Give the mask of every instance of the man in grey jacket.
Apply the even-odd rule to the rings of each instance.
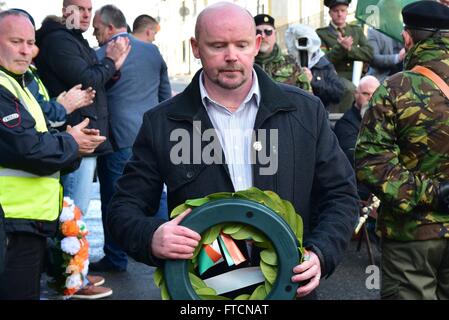
[[[116,7],[112,5],[106,5],[96,12],[93,22],[95,36],[102,47],[96,52],[100,60],[105,56],[107,44],[120,37],[128,38],[131,46],[130,54],[121,69],[120,78],[106,86],[110,126],[114,153],[100,156],[97,164],[99,177],[101,181],[100,189],[101,195],[103,223],[106,218],[108,205],[114,191],[114,185],[116,181],[122,174],[125,165],[132,153],[131,148],[141,125],[144,113],[161,102],[171,97],[171,88],[168,77],[166,65],[159,51],[155,45],[139,41],[127,33],[127,24],[123,13]],[[103,224],[105,239],[104,247],[105,257],[89,266],[92,271],[125,271],[127,266],[127,258],[126,253],[112,241],[105,223]],[[166,196],[164,191],[158,216],[167,218]]]
[[[402,44],[390,37],[372,28],[368,29],[368,43],[373,49],[373,58],[370,64],[368,75],[371,75],[375,77],[381,82],[391,75],[402,70],[402,65],[405,55],[405,50],[402,45]]]

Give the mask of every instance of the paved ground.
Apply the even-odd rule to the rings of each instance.
[[[368,276],[365,272],[370,262],[364,245],[360,252],[356,252],[357,242],[353,241],[342,262],[333,275],[327,279],[323,279],[320,287],[318,293],[320,299],[329,300],[368,300],[379,299],[379,290],[367,290],[365,283]],[[106,277],[106,286],[111,287],[115,293],[108,299],[115,300],[160,300],[160,294],[153,282],[153,276],[154,268],[136,262],[131,259],[126,273],[107,273],[102,275]],[[102,247],[103,245],[103,235],[101,222],[100,203],[98,191],[98,184],[94,184],[93,195],[85,220],[88,226],[89,230],[88,240],[91,246],[90,257],[91,261],[98,261],[103,255]],[[46,279],[44,276],[43,283],[43,297],[49,299],[59,299],[55,292],[45,286]],[[379,264],[379,253],[375,250],[376,263]]]

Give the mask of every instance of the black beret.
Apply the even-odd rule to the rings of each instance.
[[[351,2],[351,0],[324,0],[324,5],[330,8],[334,7],[335,6],[340,4],[349,5]]]
[[[413,29],[436,30],[449,30],[449,7],[445,5],[435,1],[419,1],[410,4],[404,7],[402,11],[403,20],[406,27]]]
[[[262,25],[265,24],[275,27],[275,19],[269,15],[265,14],[259,14],[254,17],[254,19],[256,26]]]

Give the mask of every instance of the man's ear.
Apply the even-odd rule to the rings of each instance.
[[[403,30],[402,35],[404,42],[404,46],[406,50],[408,50],[414,46],[414,42],[412,37],[408,31],[407,30]]]
[[[190,43],[192,48],[192,52],[193,52],[195,58],[200,59],[200,55],[199,50],[197,39],[195,37],[191,37],[190,39]]]
[[[260,48],[262,41],[262,36],[260,35],[256,35],[255,43],[256,55],[257,55],[260,49]]]

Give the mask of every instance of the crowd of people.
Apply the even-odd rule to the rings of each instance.
[[[255,187],[276,192],[281,198],[290,201],[303,220],[305,259],[292,270],[292,282],[301,284],[297,291],[297,299],[314,299],[322,277],[329,277],[338,265],[352,237],[359,218],[359,203],[374,194],[382,201],[378,224],[382,240],[382,279],[381,297],[385,299],[449,299],[448,273],[449,201],[447,129],[449,122],[449,34],[449,8],[444,1],[422,0],[406,6],[402,11],[405,26],[403,31],[404,45],[371,28],[366,37],[361,27],[346,22],[350,0],[325,0],[331,20],[328,26],[315,30],[307,25],[293,24],[285,32],[286,53],[279,47],[275,18],[267,14],[252,15],[246,10],[227,1],[208,6],[198,15],[190,47],[202,66],[183,93],[173,96],[165,61],[153,41],[160,27],[156,19],[144,14],[134,20],[132,33],[123,12],[114,5],[106,5],[93,12],[92,0],[62,0],[62,17],[48,16],[37,31],[31,14],[18,8],[0,12],[0,252],[0,299],[39,299],[41,274],[45,268],[49,239],[55,238],[62,196],[70,197],[85,215],[88,209],[91,186],[96,176],[99,180],[104,238],[104,258],[89,265],[89,270],[98,273],[127,271],[128,256],[151,266],[162,266],[165,259],[191,259],[202,235],[180,225],[188,210],[175,219],[169,220],[169,212],[187,200],[218,192],[233,192]],[[195,135],[214,128],[221,153],[213,155],[213,162],[195,156]],[[83,299],[103,298],[112,294],[112,289],[103,286],[104,277],[88,275],[73,297]],[[173,161],[173,151],[179,141],[173,141],[172,133],[181,130],[189,133],[189,154],[181,162]],[[236,241],[248,261],[232,268],[242,268],[255,263],[255,247]],[[253,132],[270,132],[276,130],[276,141],[253,141]],[[90,47],[83,35],[92,25],[99,47],[96,51]],[[272,173],[258,155],[275,155],[278,164]],[[355,85],[353,70],[356,62],[364,63],[363,76]],[[332,112],[344,113],[333,129],[327,116]],[[210,275],[233,270],[219,266]],[[74,8],[78,12],[76,24],[72,22]]]

